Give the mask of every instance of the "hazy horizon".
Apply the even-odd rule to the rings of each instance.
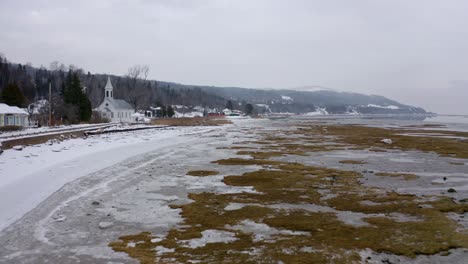
[[[295,0],[291,1],[269,0],[248,1],[206,0],[197,1],[163,0],[154,1],[142,0],[135,1],[113,0],[94,1],[88,0],[78,2],[53,0],[23,1],[4,0],[0,4],[0,51],[12,62],[47,66],[54,61],[76,65],[90,72],[124,75],[128,68],[136,64],[149,64],[151,79],[194,85],[278,89],[289,89],[305,86],[321,86],[348,92],[382,95],[405,104],[420,106],[429,111],[445,114],[468,114],[468,19],[465,13],[468,7],[468,2],[460,0],[446,1],[427,0],[407,1],[347,1],[343,0],[319,1]]]

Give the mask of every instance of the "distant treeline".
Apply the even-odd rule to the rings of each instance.
[[[104,89],[107,79],[107,75],[99,74],[94,74],[87,72],[72,65],[66,66],[57,62],[53,62],[48,68],[42,66],[38,68],[27,64],[26,65],[9,62],[5,57],[0,55],[0,94],[4,91],[9,84],[15,84],[24,96],[23,107],[38,100],[48,98],[49,81],[51,84],[53,95],[63,94],[65,88],[67,76],[70,72],[77,74],[84,92],[88,97],[93,108],[97,107],[102,101],[104,97]],[[197,87],[172,88],[170,83],[164,83],[152,80],[146,80],[147,72],[150,69],[140,66],[134,66],[129,69],[129,73],[124,76],[110,76],[114,87],[114,97],[118,99],[125,99],[136,109],[144,109],[150,106],[163,105],[175,105],[177,104],[191,106],[202,105],[200,106],[215,108],[222,108],[226,105],[227,100],[220,96],[210,94]]]

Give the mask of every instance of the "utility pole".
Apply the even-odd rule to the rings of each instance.
[[[52,101],[51,94],[51,83],[49,80],[49,127],[52,126],[52,103],[51,99]]]

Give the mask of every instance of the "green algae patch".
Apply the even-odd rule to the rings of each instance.
[[[268,160],[254,159],[231,158],[230,158],[228,159],[223,159],[212,162],[220,165],[261,165],[259,166],[266,165],[272,165],[279,164],[280,162]]]
[[[446,216],[446,212],[462,212],[468,209],[468,205],[458,204],[451,199],[432,197],[423,198],[412,195],[405,195],[394,192],[383,192],[379,189],[360,185],[361,174],[355,172],[305,165],[298,163],[277,163],[270,169],[263,169],[238,175],[224,177],[224,183],[233,186],[251,186],[258,192],[224,194],[208,193],[190,194],[189,198],[195,202],[172,207],[180,209],[184,221],[181,227],[172,229],[162,241],[153,244],[146,238],[149,234],[121,237],[122,242],[111,243],[113,249],[120,252],[125,252],[143,262],[152,257],[162,263],[171,262],[183,263],[194,260],[204,263],[253,263],[290,262],[307,263],[311,258],[318,263],[359,263],[360,259],[358,254],[360,250],[370,249],[375,252],[384,252],[413,258],[418,255],[431,255],[445,252],[454,248],[468,248],[468,237],[466,233],[457,231],[458,225]],[[225,243],[217,242],[194,248],[188,247],[188,241],[201,238],[205,230],[215,230],[231,232],[237,240]],[[254,230],[246,230],[242,225],[246,220],[278,232],[269,239],[258,239]],[[366,225],[355,226],[338,218],[334,211],[362,214],[362,220]],[[326,189],[337,196],[323,201],[320,191]],[[318,205],[333,211],[310,211],[309,205]],[[169,250],[155,256],[155,248],[159,246]],[[406,216],[410,219],[392,219],[392,214]],[[127,247],[128,242],[139,243],[134,247]]]
[[[114,251],[119,252],[127,253],[131,257],[136,259],[140,261],[140,263],[145,264],[155,263],[156,257],[154,245],[151,241],[152,237],[150,232],[142,232],[135,235],[129,235],[123,236],[118,239],[121,241],[111,242],[109,245]],[[134,247],[130,246],[129,247],[129,243],[134,243]]]
[[[366,164],[366,162],[361,160],[343,160],[339,161],[339,163],[344,164],[358,164],[356,165],[362,164]]]
[[[272,157],[276,157],[289,155],[306,156],[308,155],[303,151],[295,150],[290,150],[288,151],[239,151],[238,150],[237,155],[248,155],[252,157],[254,159],[268,159]],[[264,148],[267,149],[272,149],[270,148]]]
[[[322,126],[313,125],[308,129],[301,130],[310,133],[315,133],[324,136],[334,136],[337,142],[370,148],[396,149],[405,150],[417,150],[425,152],[434,152],[442,156],[462,158],[468,159],[468,141],[461,141],[454,138],[435,137],[430,135],[435,133],[442,134],[449,136],[460,137],[468,137],[468,132],[429,130],[416,130],[394,129],[381,128],[362,126],[350,125],[346,126],[334,125],[328,125],[325,130]],[[382,139],[392,139],[392,144],[385,144]],[[417,136],[410,136],[411,133],[419,135]]]
[[[371,152],[381,152],[379,153],[387,152],[387,150],[379,148],[372,148],[368,150]]]
[[[392,173],[380,172],[375,174],[376,176],[393,177],[401,177],[405,179],[406,180],[415,180],[419,178],[420,177],[414,174],[402,173]]]
[[[192,170],[194,171],[190,171],[185,175],[194,176],[200,176],[198,177],[209,176],[217,175],[220,173],[217,171],[201,170]]]

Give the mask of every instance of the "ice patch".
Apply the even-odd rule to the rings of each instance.
[[[393,143],[392,139],[383,139],[380,141],[386,144],[390,144],[389,145],[393,144]]]
[[[162,246],[158,246],[155,248],[157,255],[160,255],[166,253],[171,253],[175,252],[175,249],[170,249]]]
[[[230,211],[242,209],[243,207],[247,206],[247,204],[235,203],[231,203],[227,205],[224,209],[226,211]]]
[[[210,229],[202,232],[201,231],[202,236],[203,237],[199,238],[188,240],[181,241],[181,243],[188,247],[192,248],[196,248],[203,247],[207,244],[212,243],[227,243],[238,240],[238,238],[236,238],[234,233],[226,231],[216,230]]]
[[[253,242],[257,242],[262,241],[267,241],[272,239],[274,235],[294,235],[299,236],[303,235],[307,236],[311,234],[308,232],[297,231],[287,230],[279,230],[275,228],[269,226],[263,223],[257,223],[253,221],[249,220],[243,220],[240,224],[233,226],[226,225],[226,228],[240,231],[244,233],[250,233],[254,234]]]
[[[152,243],[157,243],[163,241],[163,239],[161,238],[154,238],[150,240]]]

